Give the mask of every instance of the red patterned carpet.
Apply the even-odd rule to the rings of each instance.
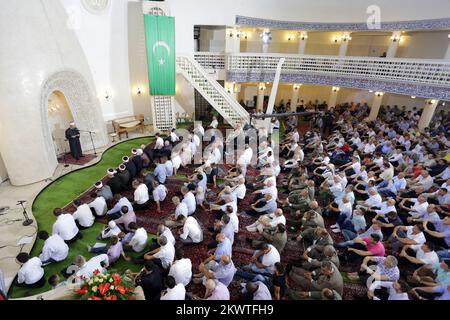
[[[179,176],[192,173],[192,168],[179,170],[178,178],[169,178],[166,183],[169,193],[164,203],[162,203],[162,213],[157,213],[156,206],[153,202],[148,210],[137,212],[138,221],[138,225],[144,227],[150,234],[156,234],[157,226],[165,221],[174,212],[175,208],[171,201],[172,196],[179,194],[181,186],[187,181]],[[214,218],[214,213],[206,212],[201,208],[197,208],[195,216],[204,226],[205,240],[202,244],[187,246],[183,248],[186,257],[190,257],[194,269],[193,273],[198,273],[198,266],[203,260],[207,258],[207,244],[213,240],[212,235],[206,228],[213,226]],[[245,238],[254,238],[258,236],[247,231],[246,227],[254,222],[254,219],[240,216],[240,234],[236,237],[233,252],[233,260],[236,266],[239,267],[249,263],[253,252],[250,245]],[[286,247],[282,254],[282,262],[286,264],[289,259],[300,256],[303,250],[298,242],[292,240],[294,233],[289,233]],[[349,283],[345,285],[343,298],[351,300],[363,298],[366,294],[366,290],[363,285]],[[237,276],[229,288],[234,299],[240,299],[239,288],[241,280]],[[248,190],[247,196],[240,206],[239,212],[247,210],[252,200],[252,196]],[[197,285],[191,284],[188,290],[201,295],[204,290],[202,285]],[[257,171],[253,168],[249,168],[247,176],[247,182],[252,182],[253,177],[257,175]],[[81,196],[80,200],[87,202],[91,202],[90,193],[95,190],[92,188]],[[340,241],[342,240],[340,235],[330,232],[335,241]],[[327,228],[336,222],[329,218],[326,222]],[[354,271],[355,269],[349,266],[341,268],[343,271]],[[74,212],[75,208],[71,205],[65,208],[68,212]],[[280,198],[285,198],[287,194],[280,194]],[[283,179],[282,173],[278,179]],[[228,167],[224,165],[224,171]],[[221,191],[216,188],[216,192]],[[177,230],[173,230],[175,235]],[[106,182],[107,178],[103,180]]]
[[[92,154],[86,155],[78,160],[77,160],[69,153],[70,154],[66,154],[66,156],[63,155],[58,158],[58,162],[61,164],[75,165],[82,166],[86,165],[87,164],[96,158],[97,158],[97,156]]]

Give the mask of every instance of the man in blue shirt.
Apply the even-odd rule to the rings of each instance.
[[[114,200],[117,201],[115,205],[112,209],[107,212],[107,217],[108,221],[119,219],[122,215],[122,207],[126,206],[127,208],[128,206],[128,212],[132,212],[134,211],[132,205],[129,200],[125,197],[123,197],[119,194],[114,195]]]
[[[160,184],[165,184],[167,178],[167,174],[165,165],[160,163],[158,163],[153,173],[154,177],[158,180]]]

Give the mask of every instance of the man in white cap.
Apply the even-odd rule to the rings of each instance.
[[[126,191],[128,190],[132,180],[130,171],[127,170],[125,165],[123,164],[119,166],[119,170],[118,177],[120,178],[121,186],[121,191]]]
[[[140,149],[132,149],[132,153],[133,155],[132,159],[131,159],[134,164],[136,168],[137,174],[138,174],[142,171],[143,167],[143,161],[142,157],[143,151]]]
[[[123,164],[126,168],[126,170],[130,172],[131,179],[134,179],[136,176],[138,172],[136,166],[133,161],[131,161],[129,157],[126,156],[122,158]]]
[[[122,190],[122,184],[121,180],[118,175],[116,170],[115,170],[111,168],[107,170],[107,173],[109,180],[107,183],[107,184],[110,188],[113,195],[113,196],[120,193]]]
[[[69,142],[71,153],[74,159],[79,160],[82,156],[83,158],[82,150],[80,142],[80,132],[77,128],[75,123],[71,121],[70,126],[67,130],[66,129],[65,136],[66,138]]]
[[[103,181],[98,181],[95,185],[95,193],[99,196],[103,197],[108,204],[113,198],[113,193],[109,185],[105,185],[101,182]]]

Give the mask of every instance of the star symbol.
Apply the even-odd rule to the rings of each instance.
[[[164,65],[165,63],[165,61],[162,57],[159,61],[160,66],[161,65]]]

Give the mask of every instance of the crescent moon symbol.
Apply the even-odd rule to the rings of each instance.
[[[168,53],[168,56],[170,56],[171,50],[167,43],[163,41],[160,41],[156,43],[155,44],[153,47],[153,52],[155,56],[156,54],[156,50],[158,47],[162,47],[166,49]]]

